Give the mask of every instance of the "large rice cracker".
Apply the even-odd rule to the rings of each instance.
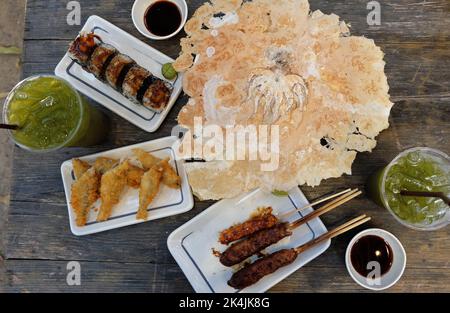
[[[194,193],[201,199],[215,199],[230,198],[259,187],[268,191],[279,190],[289,190],[298,185],[317,186],[322,180],[351,173],[351,166],[358,152],[371,151],[376,145],[376,136],[389,126],[388,120],[392,104],[388,94],[389,88],[384,70],[383,53],[373,40],[362,37],[350,36],[348,26],[334,14],[326,15],[319,11],[310,12],[308,0],[255,0],[248,2],[237,0],[216,0],[201,6],[186,25],[187,38],[182,39],[182,52],[174,65],[178,71],[184,72],[184,91],[192,98],[179,114],[178,123],[193,133],[194,117],[200,117],[205,124],[232,125],[278,125],[280,129],[280,167],[275,171],[262,171],[258,161],[230,161],[212,160],[202,163],[187,163],[186,167]],[[266,99],[267,94],[272,95],[270,100]]]

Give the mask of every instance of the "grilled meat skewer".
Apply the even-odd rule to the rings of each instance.
[[[231,227],[221,232],[219,238],[219,242],[225,245],[227,245],[235,241],[239,240],[257,232],[261,230],[267,229],[273,227],[279,223],[279,219],[272,214],[272,208],[265,208],[263,214],[256,216],[245,222]]]
[[[293,230],[326,213],[334,209],[360,195],[361,192],[355,190],[343,195],[335,200],[325,205],[319,209],[304,217],[292,223],[280,223],[268,229],[264,229],[255,233],[240,241],[233,244],[221,254],[220,261],[223,265],[228,267],[236,265],[246,260],[250,257],[285,238],[291,236]]]
[[[219,236],[219,242],[226,245],[244,238],[261,230],[270,228],[278,224],[282,219],[290,216],[296,213],[315,206],[329,200],[351,194],[352,189],[347,189],[316,201],[301,208],[293,210],[277,216],[272,213],[273,209],[270,207],[262,208],[262,213],[240,224],[231,227],[221,232]]]
[[[247,239],[235,243],[220,255],[220,262],[224,265],[230,267],[240,263],[244,261],[253,255],[278,242],[283,239],[292,235],[292,233],[289,229],[289,224],[285,223],[281,223],[271,228],[260,231],[252,235]]]
[[[243,289],[256,283],[264,277],[271,274],[275,272],[279,269],[283,267],[287,266],[291,264],[296,260],[298,255],[294,249],[285,249],[265,257],[258,260],[252,264],[235,273],[232,277],[228,282],[228,285],[238,290]]]
[[[266,276],[271,274],[282,268],[291,264],[297,259],[298,255],[319,244],[325,241],[336,237],[369,221],[372,218],[362,215],[313,240],[301,246],[294,249],[285,249],[266,256],[246,266],[234,274],[228,282],[229,286],[241,290],[254,284]]]

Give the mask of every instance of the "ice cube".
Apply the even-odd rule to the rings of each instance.
[[[40,102],[41,106],[48,107],[49,107],[53,106],[55,101],[53,97],[51,96],[47,96],[47,97],[41,100]]]

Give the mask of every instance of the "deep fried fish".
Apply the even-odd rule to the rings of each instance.
[[[72,161],[73,169],[75,177],[77,180],[81,178],[85,172],[86,173],[91,167],[92,166],[88,163],[84,161],[77,159],[73,159]]]
[[[119,164],[119,161],[114,159],[103,157],[98,157],[93,165],[95,169],[100,175],[104,175],[107,172],[115,167]]]
[[[119,203],[122,194],[127,184],[127,176],[130,165],[128,161],[125,161],[106,173],[102,176],[101,181],[100,193],[102,202],[98,216],[96,221],[106,221],[110,217],[112,212],[112,208]]]
[[[100,175],[93,169],[89,169],[76,181],[72,184],[71,193],[71,204],[75,213],[76,217],[76,224],[80,227],[84,226],[87,222],[87,220],[91,206],[96,202],[99,197],[98,191],[100,183]]]
[[[139,167],[131,165],[127,175],[127,185],[132,188],[136,189],[140,187],[142,178],[146,171]]]
[[[179,189],[181,185],[181,179],[173,168],[169,163],[169,159],[165,159],[160,162],[159,165],[163,168],[163,172],[162,183],[167,186],[174,189]]]
[[[152,154],[148,153],[141,149],[134,149],[133,152],[141,163],[145,170],[150,170],[154,166],[158,164],[162,166],[164,171],[163,172],[162,183],[167,186],[171,188],[178,189],[181,184],[181,179],[173,168],[169,163],[169,159],[163,160],[152,155]]]
[[[160,162],[162,160],[145,151],[141,149],[133,149],[133,152],[140,162],[145,170],[149,170]]]
[[[160,185],[163,173],[163,169],[160,165],[156,165],[146,172],[142,178],[139,195],[139,209],[136,217],[137,219],[146,220],[148,219],[148,213],[147,209],[158,193],[160,188]]]

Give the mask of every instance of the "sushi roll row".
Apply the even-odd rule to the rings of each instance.
[[[165,109],[169,102],[172,90],[172,86],[168,83],[158,78],[147,70],[140,66],[131,58],[121,53],[113,46],[103,43],[98,35],[92,34],[81,35],[72,42],[68,51],[71,58],[76,61],[87,71],[92,74],[101,81],[107,83],[126,97],[135,103],[143,105],[156,113],[160,113]]]

